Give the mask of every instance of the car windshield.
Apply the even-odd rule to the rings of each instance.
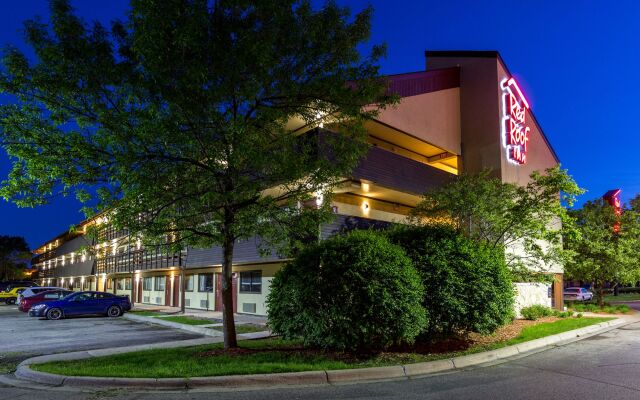
[[[577,293],[581,290],[579,289],[566,289],[565,292],[570,293]]]
[[[62,299],[65,300],[69,300],[77,294],[78,293],[71,293],[67,295]]]

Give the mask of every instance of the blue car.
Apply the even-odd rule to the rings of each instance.
[[[34,305],[29,312],[29,316],[40,317],[44,317],[50,320],[57,320],[68,317],[84,315],[105,315],[111,317],[118,317],[131,309],[131,304],[128,296],[118,296],[110,293],[102,292],[85,291],[73,293],[60,300]]]

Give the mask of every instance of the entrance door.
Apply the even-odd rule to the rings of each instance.
[[[215,306],[214,311],[222,311],[222,274],[216,272],[215,277],[216,284],[215,295]],[[237,273],[232,273],[232,300],[234,313],[238,312],[237,311]]]
[[[173,291],[172,304],[170,304],[174,307],[179,307],[180,305],[181,280],[179,275],[177,275],[173,277]]]
[[[172,282],[171,276],[166,276],[165,279],[165,294],[164,305],[166,306],[170,306],[172,297],[171,293],[172,289],[171,280]]]
[[[137,301],[138,303],[142,303],[143,285],[142,278],[140,278],[137,282]]]

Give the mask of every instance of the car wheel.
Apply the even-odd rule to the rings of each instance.
[[[107,311],[107,316],[110,317],[118,317],[122,315],[122,310],[117,306],[113,305],[109,307]]]
[[[15,304],[16,300],[17,299],[10,298],[6,300],[6,304],[8,305],[12,305]]]
[[[59,320],[63,318],[63,313],[61,309],[57,308],[53,308],[49,310],[48,310],[46,314],[46,318],[49,320]]]

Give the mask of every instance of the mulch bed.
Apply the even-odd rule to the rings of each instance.
[[[525,320],[515,320],[511,323],[500,328],[493,334],[484,336],[476,333],[472,333],[442,340],[435,340],[431,342],[421,342],[410,345],[395,346],[383,353],[375,354],[362,354],[356,355],[319,349],[306,348],[302,346],[263,348],[257,349],[239,348],[227,350],[221,349],[211,350],[199,353],[199,357],[208,358],[222,355],[236,357],[267,352],[289,353],[293,355],[311,357],[321,355],[336,360],[351,362],[369,358],[373,356],[386,357],[396,357],[405,354],[420,354],[425,355],[446,353],[466,350],[479,345],[486,345],[511,339],[517,337],[525,327],[545,323],[557,321],[559,317],[544,317],[535,321]]]

